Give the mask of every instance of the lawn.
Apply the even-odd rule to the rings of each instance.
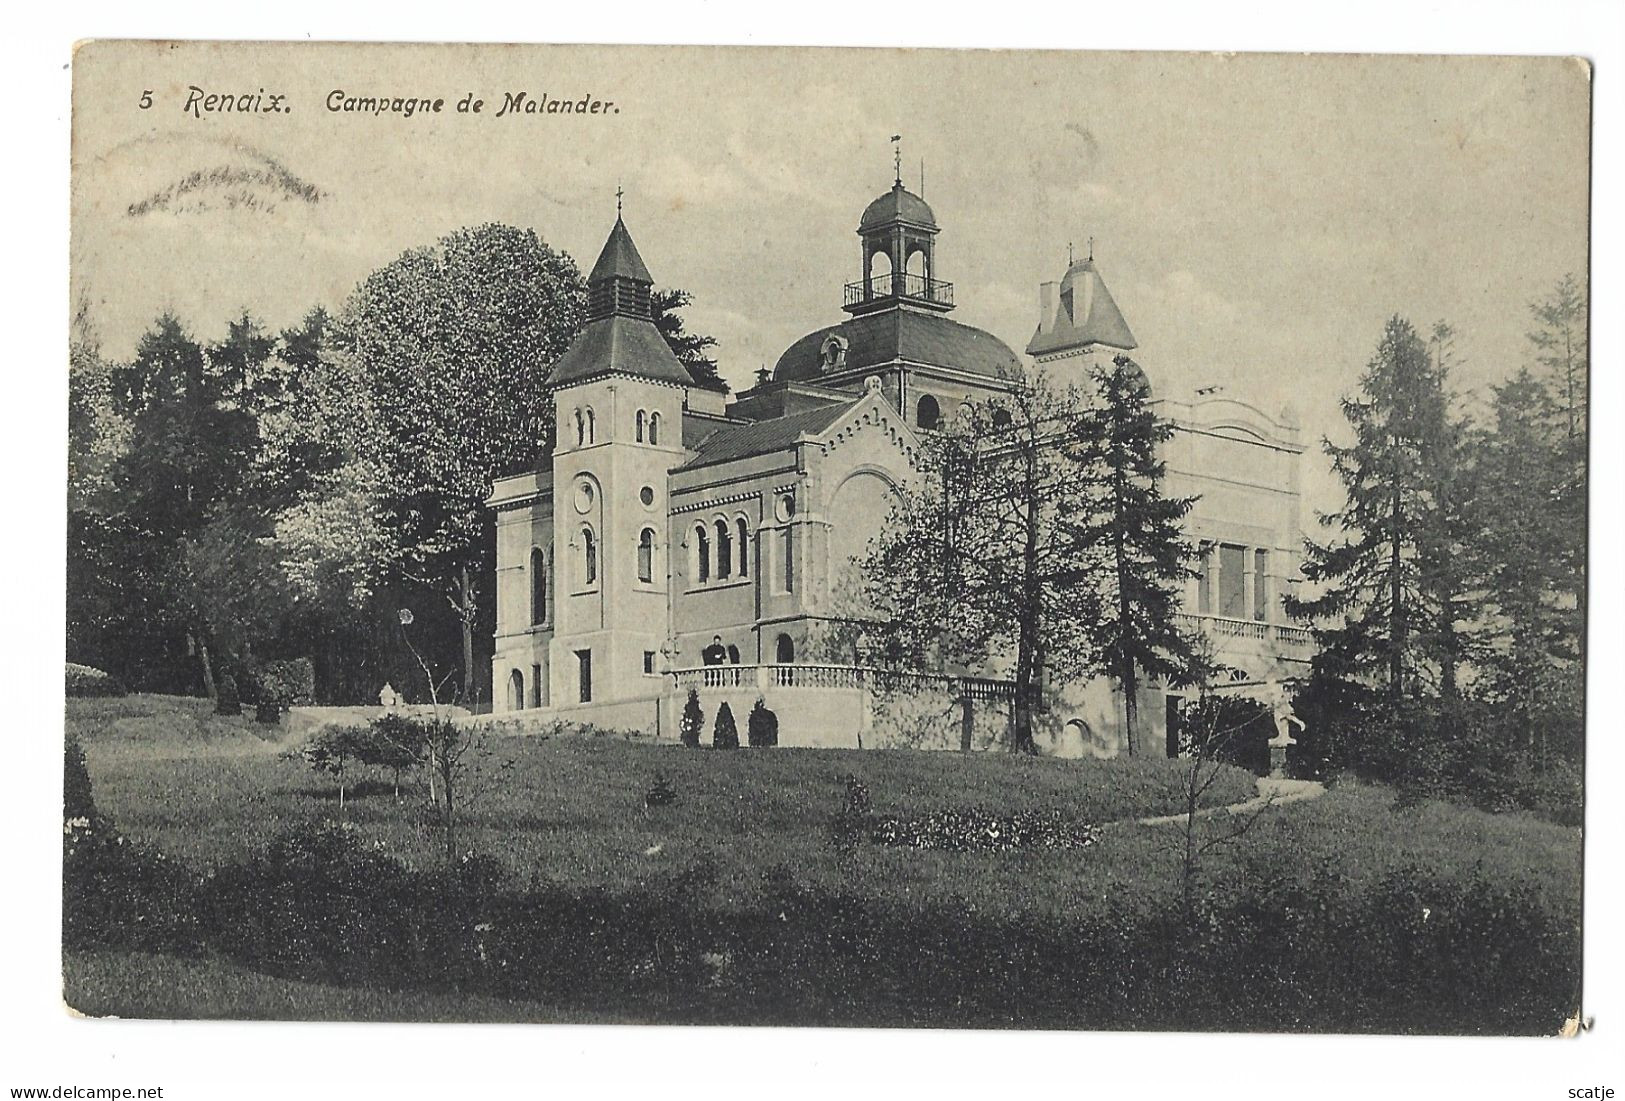
[[[379,1019],[537,1019],[780,1020],[786,1023],[1040,1023],[1073,1027],[1245,1027],[1550,1032],[1573,1010],[1568,975],[1576,974],[1581,855],[1579,830],[1433,801],[1403,805],[1388,788],[1344,780],[1318,799],[1265,811],[1244,835],[1204,855],[1195,886],[1213,925],[1182,925],[1181,826],[1139,826],[1132,819],[1180,810],[1182,763],[1161,760],[1061,761],[988,754],[839,750],[697,750],[612,737],[515,737],[492,737],[486,765],[513,760],[461,819],[458,847],[499,859],[513,887],[500,917],[469,917],[520,957],[509,976],[483,971],[484,949],[454,930],[439,950],[457,978],[426,981],[423,1000],[348,981],[345,956],[312,955],[299,936],[273,950],[303,953],[267,964],[282,977],[255,976],[256,949],[183,960],[88,945],[65,961],[74,1005],[87,1013]],[[68,700],[67,727],[84,745],[97,807],[129,838],[201,873],[238,864],[294,825],[343,819],[363,843],[424,871],[444,866],[442,844],[409,784],[398,798],[384,776],[357,783],[341,812],[333,780],[282,754],[298,739],[247,719],[218,719],[200,699]],[[947,852],[833,843],[832,826],[853,777],[866,785],[877,816],[960,810],[1037,811],[1104,827],[1089,849]],[[294,895],[264,894],[275,907],[312,905],[316,921],[354,920],[389,937],[439,936],[434,908],[414,917],[388,901],[343,903],[331,914],[297,882]],[[1227,769],[1209,795],[1216,806],[1252,795],[1252,776]],[[709,958],[736,960],[738,985],[707,974]],[[660,776],[676,795],[671,805],[646,807],[645,796]],[[1200,825],[1205,839],[1234,828],[1223,813]],[[1036,1006],[1021,1003],[1022,989],[1046,990]]]
[[[910,898],[936,897],[1017,908],[1029,903],[1077,905],[1073,892],[1095,878],[1083,870],[1111,857],[1103,852],[939,853],[871,848],[859,870],[838,861],[829,840],[829,822],[842,805],[849,775],[867,785],[875,813],[906,815],[940,809],[1058,810],[1070,820],[1098,823],[1180,810],[1183,783],[1177,763],[1161,760],[1074,761],[896,750],[697,750],[611,738],[539,738],[492,736],[487,766],[512,758],[513,768],[488,784],[460,825],[458,847],[497,856],[521,882],[540,875],[560,884],[630,888],[666,880],[677,870],[701,864],[714,874],[722,900],[748,906],[766,871],[788,867],[804,882],[834,885],[860,873],[875,889]],[[291,743],[249,719],[224,719],[211,715],[204,700],[134,696],[127,700],[69,700],[68,726],[85,748],[97,806],[126,834],[200,870],[240,857],[295,822],[341,818],[335,782],[278,753]],[[348,795],[341,817],[416,866],[429,867],[444,860],[439,836],[425,825],[410,785],[397,800],[386,774],[370,775]],[[1239,801],[1253,795],[1253,777],[1229,768],[1207,796],[1213,806]],[[667,778],[677,797],[672,805],[646,809],[643,799],[658,774]]]

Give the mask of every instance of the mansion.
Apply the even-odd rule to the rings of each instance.
[[[920,671],[911,687],[926,703],[928,738],[888,733],[885,700],[899,679],[821,645],[843,610],[843,584],[919,460],[920,440],[970,402],[1005,392],[1025,361],[997,336],[953,321],[954,285],[939,278],[933,256],[939,228],[932,209],[899,181],[862,211],[860,278],[843,286],[842,318],[794,341],[757,383],[734,399],[693,379],[650,320],[652,277],[619,216],[588,279],[587,324],[549,374],[557,442],[537,471],[497,481],[488,503],[497,515],[496,711],[649,731],[673,739],[689,687],[699,689],[709,728],[720,702],[728,702],[740,727],[758,695],[778,714],[782,746],[909,744],[979,749],[1007,742],[1011,689],[996,666],[968,677]],[[1298,571],[1300,441],[1292,415],[1271,415],[1223,393],[1162,394],[1150,369],[1155,409],[1177,429],[1165,449],[1167,494],[1200,498],[1186,521],[1186,535],[1202,547],[1202,565],[1185,592],[1185,616],[1209,635],[1217,659],[1256,683],[1300,671],[1309,653],[1309,633],[1287,623],[1280,602]],[[1024,354],[1064,380],[1137,345],[1091,256],[1040,287],[1038,323]],[[1104,681],[1049,686],[1039,745],[1061,755],[1114,755],[1124,708]],[[1153,681],[1142,689],[1142,744],[1161,748],[1177,697]]]

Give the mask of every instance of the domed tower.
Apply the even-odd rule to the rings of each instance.
[[[835,401],[837,392],[862,393],[869,377],[879,378],[882,395],[917,428],[936,429],[963,403],[1006,392],[1023,369],[1015,352],[996,336],[945,316],[954,308],[954,285],[937,278],[937,218],[924,199],[904,187],[900,178],[865,208],[856,229],[861,243],[862,279],[844,285],[844,321],[808,332],[783,352],[771,372],[732,406],[735,415],[757,418],[789,414]]]
[[[907,190],[898,177],[891,190],[872,201],[864,211],[857,230],[862,242],[862,279],[846,286],[844,309],[854,317],[900,303],[944,313],[953,308],[953,284],[935,279],[934,246],[939,229],[930,206],[919,196]]]

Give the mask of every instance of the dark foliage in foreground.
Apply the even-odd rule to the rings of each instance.
[[[1359,888],[1326,869],[1307,877],[1276,873],[1263,863],[1243,882],[1202,896],[1188,918],[1176,909],[1091,916],[1075,922],[977,911],[968,904],[908,903],[800,884],[787,868],[768,872],[761,902],[723,914],[707,892],[718,874],[714,865],[695,861],[649,889],[624,891],[506,882],[497,861],[470,854],[446,868],[417,871],[348,827],[326,824],[290,830],[252,856],[199,877],[121,841],[107,828],[70,836],[66,849],[65,945],[71,949],[135,949],[224,958],[279,977],[397,990],[449,991],[531,1000],[645,1020],[692,1022],[1455,1033],[1555,1033],[1578,1002],[1578,916],[1525,887],[1505,885],[1480,872],[1459,875],[1409,866]]]

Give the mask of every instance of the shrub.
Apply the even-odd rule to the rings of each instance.
[[[126,695],[126,689],[115,677],[99,669],[70,662],[65,664],[65,694],[69,697],[121,697]]]
[[[699,747],[704,722],[704,714],[700,704],[697,689],[690,687],[680,721],[680,735],[683,745],[693,748]]]
[[[96,817],[91,784],[82,748],[76,738],[70,734],[65,742],[64,799],[64,820],[82,819],[89,820]]]
[[[309,705],[314,700],[314,665],[309,657],[287,660],[273,660],[262,663],[252,676],[256,704],[262,707],[267,704],[274,704],[278,714],[289,707]]]
[[[221,677],[218,683],[215,714],[225,716],[237,716],[242,714],[241,703],[236,679],[229,673]]]
[[[739,749],[738,730],[729,704],[725,701],[719,706],[713,731],[713,747],[719,749]]]
[[[300,757],[316,771],[333,776],[338,786],[340,809],[344,807],[351,765],[364,764],[373,740],[368,728],[340,725],[332,725],[321,728],[313,739],[300,750]]]
[[[776,713],[766,707],[764,697],[758,696],[747,720],[747,736],[749,747],[769,747],[776,746],[778,742],[778,721]]]
[[[669,779],[662,773],[656,773],[654,780],[644,796],[644,804],[646,808],[651,807],[670,805],[676,801],[676,793]]]

